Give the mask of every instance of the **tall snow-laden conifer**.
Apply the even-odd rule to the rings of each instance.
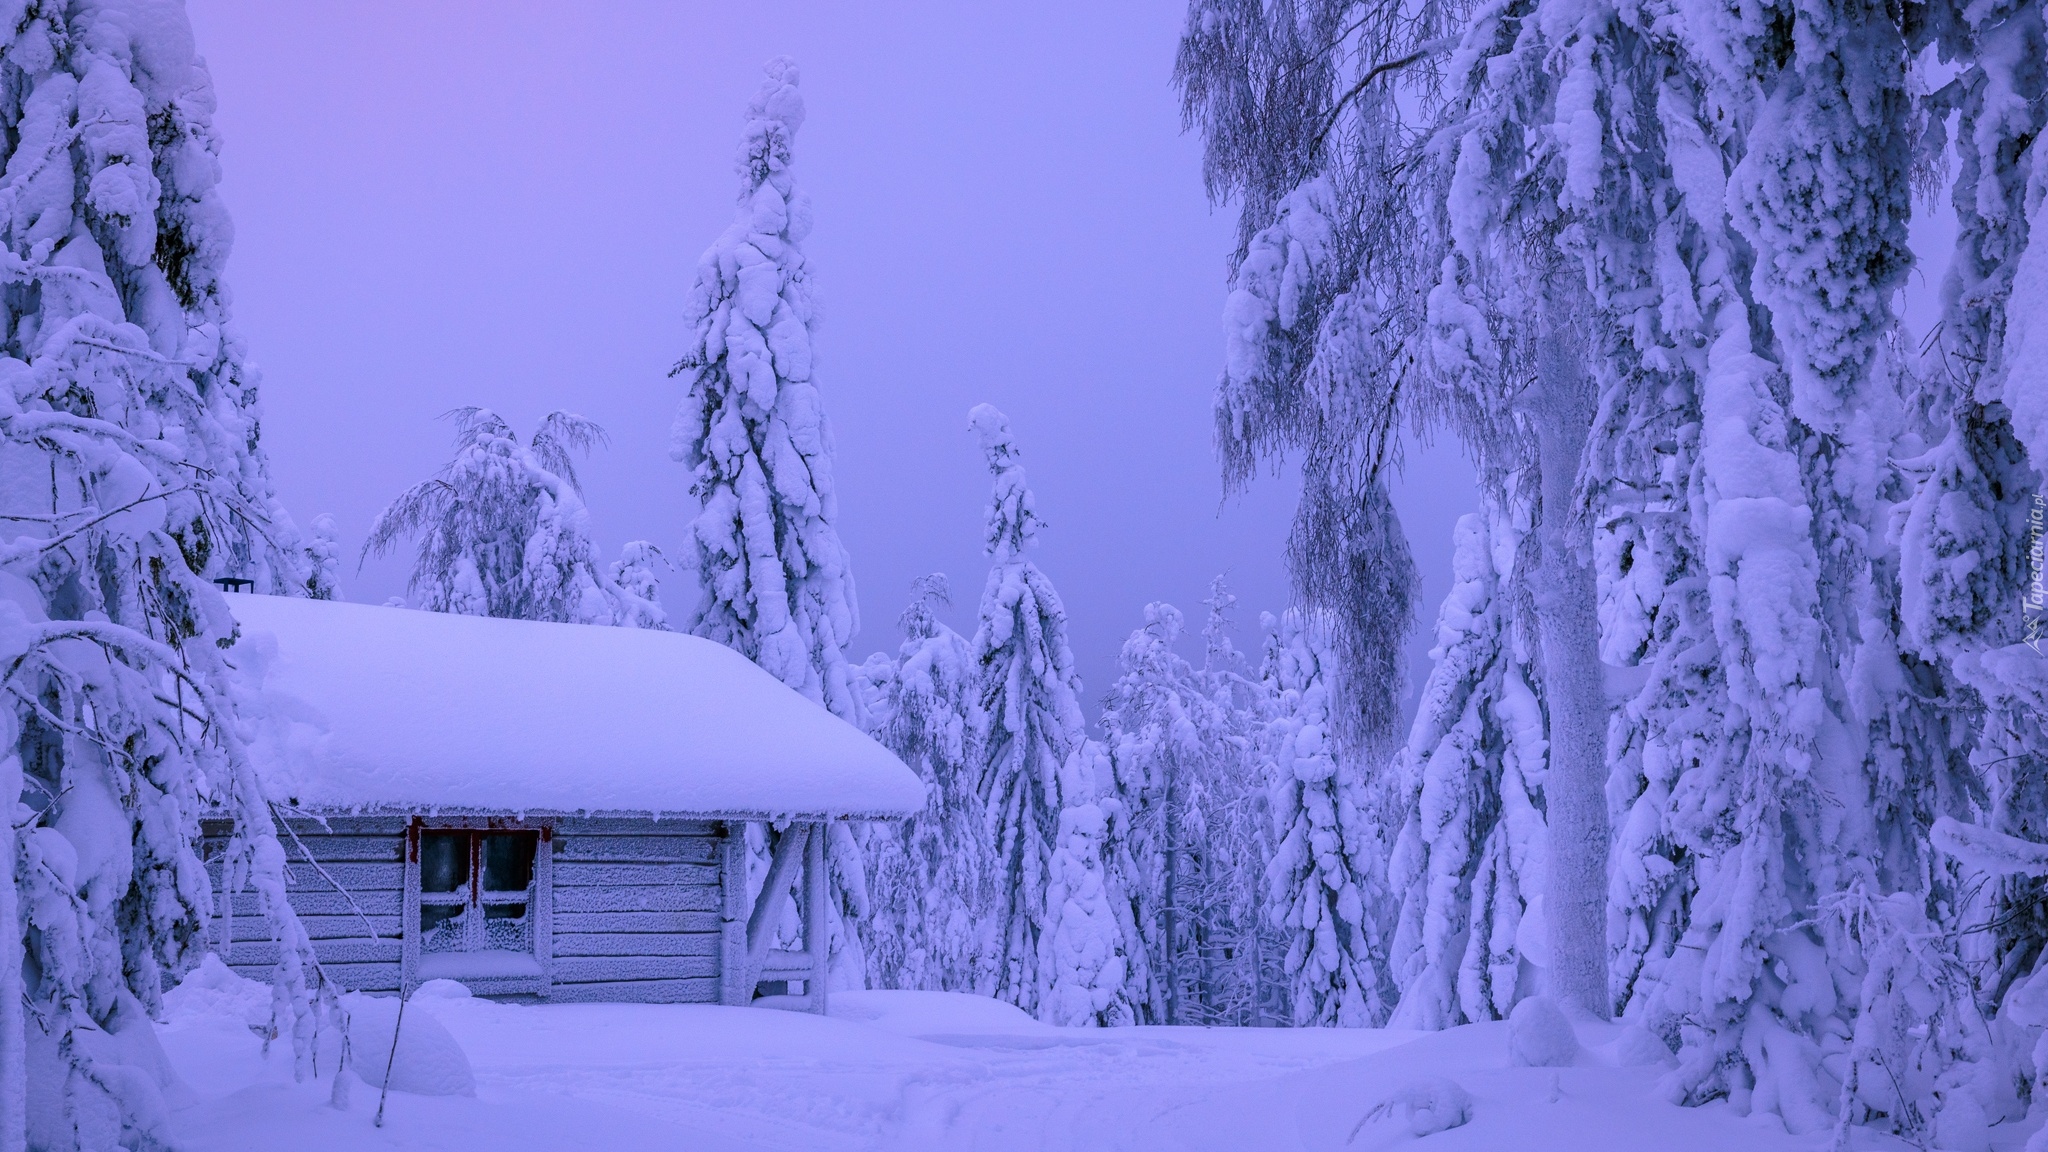
[[[683,564],[696,572],[701,590],[682,627],[739,651],[788,685],[850,722],[858,722],[858,706],[844,650],[859,625],[850,561],[838,536],[832,438],[813,373],[815,310],[808,269],[801,246],[811,227],[811,203],[793,186],[793,140],[805,117],[796,64],[784,56],[765,65],[767,79],[749,106],[736,165],[741,181],[736,218],[701,257],[685,309],[692,342],[673,370],[689,382],[673,428],[671,455],[691,470],[692,492],[701,503]],[[865,966],[848,923],[866,914],[866,886],[859,849],[845,824],[831,825],[831,856],[835,897],[831,926],[834,980],[853,987],[865,984]]]
[[[994,976],[986,927],[994,901],[985,817],[976,789],[977,735],[982,729],[976,671],[969,643],[938,615],[952,601],[944,575],[932,573],[913,582],[913,599],[899,620],[905,638],[895,657],[876,654],[858,672],[869,694],[865,710],[874,736],[921,775],[926,788],[926,809],[906,821],[869,830],[868,857],[875,895],[871,916],[861,924],[874,984],[879,987],[989,994]]]
[[[1445,274],[1431,304],[1441,347],[1489,345],[1544,379],[1553,308],[1583,318],[1583,363],[1601,394],[1568,514],[1589,522],[1600,590],[1601,657],[1639,684],[1611,729],[1609,797],[1620,817],[1609,892],[1614,998],[1681,1049],[1668,1090],[1689,1103],[1725,1096],[1809,1132],[1865,1107],[1838,1079],[1857,1004],[1836,994],[1868,967],[1864,940],[1822,912],[1857,893],[1926,882],[1885,846],[1925,841],[1921,791],[1885,780],[1886,744],[1916,725],[1913,702],[1852,691],[1841,671],[1881,659],[1893,644],[1872,543],[1884,530],[1883,465],[1898,423],[1885,346],[1893,324],[1887,301],[1903,268],[1902,40],[1883,12],[1846,7],[1772,8],[1797,47],[1778,53],[1762,13],[1705,12],[1679,37],[1658,36],[1645,9],[1538,2],[1482,7],[1462,39],[1434,144]],[[1561,775],[1554,733],[1549,797],[1553,866],[1570,841],[1557,828]],[[1542,519],[1556,508],[1555,469],[1541,461]],[[1888,761],[1922,777],[1931,767],[1910,757]]]
[[[195,54],[189,23],[170,6],[139,0],[133,3],[29,4],[5,49],[16,87],[7,102],[10,131],[21,137],[7,152],[8,216],[16,253],[0,273],[28,297],[13,306],[9,345],[24,351],[58,334],[62,323],[44,324],[44,313],[134,325],[147,338],[113,353],[152,377],[135,403],[99,413],[144,438],[164,442],[166,453],[188,468],[180,486],[207,491],[219,518],[197,516],[170,524],[181,549],[200,576],[251,578],[258,592],[300,594],[308,572],[297,531],[276,500],[260,436],[259,376],[235,327],[223,274],[234,231],[218,192],[220,173],[211,78]]]
[[[570,453],[604,442],[603,429],[580,417],[560,411],[549,414],[525,444],[503,420],[488,409],[469,407],[451,412],[457,423],[456,455],[438,476],[408,489],[381,513],[363,547],[366,554],[382,553],[410,535],[419,539],[409,589],[426,610],[514,619],[645,626],[652,622],[640,609],[641,597],[627,593],[601,569]]]
[[[1857,4],[1661,5],[1495,0],[1450,10],[1339,0],[1196,0],[1183,43],[1182,87],[1208,147],[1210,188],[1242,197],[1247,247],[1233,298],[1224,409],[1247,429],[1308,430],[1336,390],[1312,388],[1318,366],[1385,365],[1363,377],[1449,417],[1475,457],[1488,498],[1533,531],[1518,563],[1547,727],[1551,943],[1581,948],[1596,935],[1556,914],[1561,893],[1583,914],[1597,825],[1584,718],[1603,709],[1585,641],[1586,567],[1597,591],[1599,659],[1624,697],[1610,719],[1606,754],[1613,847],[1606,874],[1611,1003],[1679,1049],[1671,1095],[1775,1113],[1797,1131],[1870,1122],[1939,1142],[2013,1103],[2021,1074],[1928,973],[1969,971],[1985,1006],[2013,998],[2048,937],[2038,876],[1985,869],[1928,841],[1937,816],[2029,842],[2048,824],[2039,772],[2048,677],[2026,640],[2024,553],[2048,429],[2045,377],[2029,370],[2028,277],[2048,74],[2040,5],[1943,3],[1916,10]],[[1959,227],[1933,362],[1912,364],[1893,309],[1905,270],[1909,188],[1942,183]],[[1384,445],[1388,405],[1357,404],[1323,427],[1333,440]],[[1346,330],[1331,300],[1361,283],[1379,322]],[[1427,200],[1433,217],[1415,230],[1374,213],[1389,195]],[[1420,114],[1419,152],[1387,132],[1389,108]],[[1908,69],[1941,60],[1938,88]],[[1433,370],[1418,381],[1388,347]],[[1999,1024],[2036,1028],[2024,1006]],[[1555,990],[1583,995],[1585,969]]]
[[[985,520],[985,543],[993,562],[980,605],[978,626],[972,642],[981,712],[976,785],[994,849],[995,996],[1035,1013],[1044,983],[1040,968],[1049,872],[1063,808],[1092,801],[1094,796],[1066,796],[1060,770],[1085,737],[1085,722],[1080,705],[1081,684],[1068,643],[1063,605],[1050,581],[1026,556],[1041,526],[1007,416],[986,403],[970,411],[970,421],[995,481]]]
[[[1365,1027],[1385,1023],[1397,993],[1386,967],[1388,951],[1383,929],[1386,849],[1372,820],[1373,805],[1364,780],[1333,738],[1327,676],[1332,651],[1306,614],[1291,609],[1278,621],[1266,675],[1276,698],[1269,733],[1272,814],[1278,843],[1266,873],[1270,894],[1270,915],[1286,941],[1285,972],[1291,984],[1292,1021],[1299,1026]]]
[[[11,811],[0,839],[0,1149],[164,1148],[171,1142],[163,1065],[149,1021],[162,990],[202,953],[211,892],[196,849],[201,811],[217,805],[235,818],[225,869],[230,888],[253,884],[279,951],[274,1024],[291,1039],[298,1073],[310,1072],[315,1028],[323,1015],[310,948],[285,899],[283,859],[269,809],[242,747],[229,674],[235,623],[211,576],[249,577],[261,591],[304,595],[308,571],[293,528],[275,504],[258,438],[256,381],[231,326],[221,274],[231,230],[219,198],[211,84],[174,3],[17,5],[0,48],[0,275],[0,572],[0,672],[11,704],[0,712],[0,790]]]
[[[1120,676],[1105,701],[1102,719],[1115,772],[1106,799],[1115,815],[1111,832],[1114,887],[1128,900],[1133,928],[1130,995],[1145,1020],[1171,1024],[1247,1024],[1262,1011],[1263,947],[1277,943],[1261,923],[1265,903],[1260,879],[1272,851],[1265,781],[1255,754],[1262,703],[1227,638],[1229,594],[1215,584],[1203,666],[1193,667],[1174,650],[1184,628],[1179,610],[1163,602],[1145,606],[1145,624],[1131,634],[1120,655]]]
[[[701,503],[685,564],[696,570],[702,589],[685,629],[738,650],[789,685],[847,719],[855,714],[844,649],[859,625],[849,560],[837,533],[831,435],[813,373],[815,313],[809,271],[801,247],[811,227],[810,201],[795,189],[791,170],[793,139],[805,116],[795,63],[779,57],[766,65],[768,79],[750,105],[737,164],[742,183],[736,219],[701,258],[685,312],[693,341],[674,371],[689,383],[675,423],[672,454],[692,471],[692,491]]]
[[[1521,539],[1512,529],[1489,533],[1486,516],[1470,513],[1457,521],[1453,547],[1453,585],[1439,612],[1432,666],[1400,764],[1404,819],[1392,858],[1392,889],[1401,907],[1392,947],[1392,968],[1401,990],[1394,1025],[1436,1029],[1464,1022],[1506,1018],[1519,999],[1535,992],[1528,951],[1544,956],[1540,933],[1525,928],[1525,917],[1545,888],[1542,788],[1547,764],[1542,707],[1531,685],[1530,660],[1513,627],[1515,615],[1509,581]]]
[[[1928,450],[1906,464],[1912,491],[1897,536],[1901,582],[1902,660],[1918,674],[1913,687],[1965,702],[1950,714],[1983,797],[1947,810],[1992,832],[2048,844],[2048,667],[2041,644],[2048,636],[2048,600],[2043,593],[2044,481],[2048,481],[2048,213],[2048,168],[2039,138],[2048,121],[2048,33],[2039,4],[1933,5],[1924,32],[1955,67],[1954,78],[1922,100],[1928,131],[1926,167],[1956,173],[1946,192],[1957,221],[1956,245],[1943,280],[1943,310],[1919,396]],[[2048,877],[1957,860],[1959,889],[1977,894],[1964,915],[1966,957],[1979,972],[1982,998],[1995,1003],[2019,1000],[2031,970],[2033,986],[2048,987]],[[2044,1097],[2039,1079],[2048,1047],[2034,1053],[2036,1110]],[[2027,1027],[2048,1023],[2037,1009]]]
[[[1149,1023],[1180,1024],[1203,1018],[1211,988],[1205,972],[1208,918],[1197,900],[1201,879],[1209,873],[1207,815],[1220,749],[1206,739],[1220,731],[1212,702],[1196,682],[1194,671],[1174,650],[1184,618],[1171,604],[1153,603],[1145,607],[1145,624],[1129,636],[1119,657],[1120,675],[1104,703],[1102,720],[1115,773],[1110,790],[1122,815],[1119,854],[1127,873],[1122,879],[1137,930],[1129,992]]]
[[[1263,1026],[1289,1019],[1288,987],[1282,969],[1286,951],[1283,936],[1267,914],[1266,870],[1278,845],[1271,809],[1272,792],[1265,754],[1267,731],[1275,701],[1264,678],[1250,667],[1231,639],[1235,598],[1221,574],[1212,580],[1204,628],[1205,656],[1194,680],[1210,705],[1200,713],[1207,724],[1201,735],[1216,761],[1208,787],[1209,811],[1205,817],[1207,870],[1195,879],[1192,901],[1206,920],[1204,1023]]]
[[[1136,1023],[1138,1006],[1131,1001],[1131,966],[1143,963],[1141,948],[1113,859],[1116,854],[1114,822],[1123,812],[1110,797],[1099,803],[1086,798],[1098,795],[1099,782],[1112,771],[1108,753],[1098,742],[1083,738],[1062,769],[1062,792],[1071,799],[1059,815],[1058,831],[1048,863],[1045,924],[1040,939],[1039,973],[1043,983],[1038,1010],[1041,1020],[1060,1026],[1118,1026]]]

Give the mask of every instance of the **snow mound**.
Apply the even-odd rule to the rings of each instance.
[[[413,1001],[428,1000],[464,1000],[473,998],[473,994],[467,986],[459,981],[451,979],[431,979],[423,982],[415,988],[412,997]]]
[[[1623,1067],[1639,1067],[1668,1065],[1673,1062],[1673,1053],[1664,1040],[1640,1024],[1632,1023],[1624,1027],[1614,1046],[1615,1063]]]
[[[864,1023],[894,1034],[922,1038],[973,1033],[1047,1033],[1061,1031],[1038,1021],[1012,1004],[986,997],[963,993],[887,990],[833,992],[829,999],[829,1016]]]
[[[1567,1067],[1577,1062],[1581,1049],[1573,1026],[1560,1009],[1547,998],[1536,996],[1524,1000],[1515,1006],[1510,1016],[1508,1041],[1510,1064],[1520,1067]]]
[[[1370,1110],[1352,1131],[1353,1139],[1368,1122],[1389,1117],[1398,1110],[1413,1136],[1422,1137],[1467,1124],[1472,1117],[1474,1102],[1469,1092],[1448,1077],[1433,1076],[1411,1081]]]
[[[438,1096],[475,1096],[477,1087],[469,1058],[451,1033],[417,998],[405,1006],[402,1023],[399,1019],[400,1001],[395,997],[354,994],[343,997],[342,1002],[349,1015],[350,1066],[359,1078],[373,1088],[385,1087],[389,1068],[389,1087],[395,1091]],[[393,1034],[398,1031],[398,1043],[394,1053]]]
[[[163,999],[166,1024],[172,1026],[225,1022],[259,1028],[268,1026],[272,1011],[272,991],[269,986],[237,975],[224,964],[216,953],[208,952],[193,970],[174,988],[165,993]]]
[[[738,653],[702,638],[662,631],[488,618],[271,596],[233,595],[228,600],[242,633],[229,654],[253,737],[251,755],[271,796],[282,803],[338,809],[487,809],[523,812],[609,812],[784,816],[888,816],[922,811],[926,798],[919,778],[870,737],[788,688]]]

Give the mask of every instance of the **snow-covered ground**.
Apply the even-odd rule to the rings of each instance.
[[[1506,1024],[1471,1026],[1438,1033],[1349,1030],[1053,1029],[994,1001],[941,993],[877,992],[839,994],[831,1017],[709,1006],[517,1005],[462,998],[416,997],[406,1027],[430,1015],[460,1043],[474,1071],[475,1096],[390,1093],[383,1128],[373,1127],[377,1090],[351,1081],[347,1108],[334,1108],[331,1077],[295,1084],[281,1047],[266,1058],[244,1017],[261,1015],[265,989],[232,979],[172,992],[162,1043],[188,1091],[177,1093],[174,1128],[190,1152],[552,1148],[629,1152],[675,1148],[848,1150],[859,1149],[1089,1150],[1130,1149],[1473,1149],[1555,1152],[1622,1150],[1775,1152],[1826,1148],[1826,1137],[1791,1138],[1771,1120],[1739,1118],[1723,1104],[1684,1110],[1657,1100],[1654,1068],[1619,1066],[1613,1030],[1581,1030],[1589,1050],[1580,1065],[1557,1070],[1508,1067]],[[1403,1104],[1358,1127],[1377,1103],[1440,1087],[1445,1077],[1471,1095],[1471,1122],[1418,1139]],[[1858,1148],[1905,1147],[1859,1133]]]

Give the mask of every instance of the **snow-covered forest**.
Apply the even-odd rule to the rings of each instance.
[[[232,242],[213,80],[180,0],[17,0],[0,25],[0,681],[0,787],[17,795],[0,860],[0,1152],[255,1146],[315,1106],[383,1126],[415,994],[434,1050],[405,1083],[460,1097],[560,1080],[597,1099],[607,1005],[487,1004],[447,978],[371,998],[305,921],[377,917],[315,859],[263,762],[282,716],[234,607],[247,594],[549,624],[622,640],[691,636],[915,774],[924,807],[894,820],[721,809],[733,884],[716,919],[745,1004],[810,1000],[818,1026],[719,1015],[701,1034],[745,1054],[740,1071],[672,1053],[628,1096],[657,1117],[618,1146],[695,1126],[738,1147],[816,1146],[774,1117],[782,1101],[847,1147],[1053,1147],[1016,1134],[1066,1092],[1073,1130],[1148,1132],[1135,1100],[1227,1085],[1237,1119],[1194,1125],[1214,1101],[1176,1095],[1176,1140],[1260,1139],[1265,1109],[1307,1148],[1468,1128],[1475,1146],[1587,1146],[1596,1116],[1636,1116],[1670,1146],[2048,1151],[2048,166],[2048,23],[2038,2],[1188,0],[1178,40],[1147,45],[1201,165],[1182,174],[1235,230],[1214,278],[1213,485],[1240,502],[1282,488],[1295,511],[1269,561],[1287,578],[1275,603],[1242,603],[1232,573],[1182,572],[1201,599],[1114,604],[1130,630],[1115,652],[1080,648],[1060,579],[1133,561],[1117,543],[1059,548],[1066,509],[1041,500],[1060,429],[994,393],[948,417],[953,444],[910,446],[926,483],[979,501],[981,565],[867,590],[901,614],[863,622],[826,287],[805,160],[816,85],[780,54],[725,109],[732,208],[692,263],[670,268],[666,374],[642,381],[636,422],[667,425],[663,533],[613,546],[591,462],[621,452],[566,380],[530,422],[481,376],[447,418],[452,454],[345,479],[383,508],[360,527],[282,498],[258,373],[227,282]],[[1440,523],[1403,519],[1395,500],[1411,457],[1433,444],[1460,454],[1480,507]],[[266,942],[265,985],[220,961],[222,924]],[[441,1110],[405,1146],[474,1147],[470,1114]],[[366,560],[405,566],[404,596],[351,597]],[[760,967],[767,955],[816,955],[827,989]],[[420,917],[420,817],[412,816],[404,910]],[[315,873],[346,905],[295,903]],[[1000,1052],[978,1066],[910,1044]],[[358,1144],[319,1112],[316,1143]],[[817,903],[782,902],[802,868]],[[533,260],[535,293],[569,256]]]

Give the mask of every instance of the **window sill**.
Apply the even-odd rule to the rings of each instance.
[[[533,954],[498,950],[437,953],[420,956],[417,966],[417,978],[421,981],[436,979],[539,977],[544,973],[539,961]]]

